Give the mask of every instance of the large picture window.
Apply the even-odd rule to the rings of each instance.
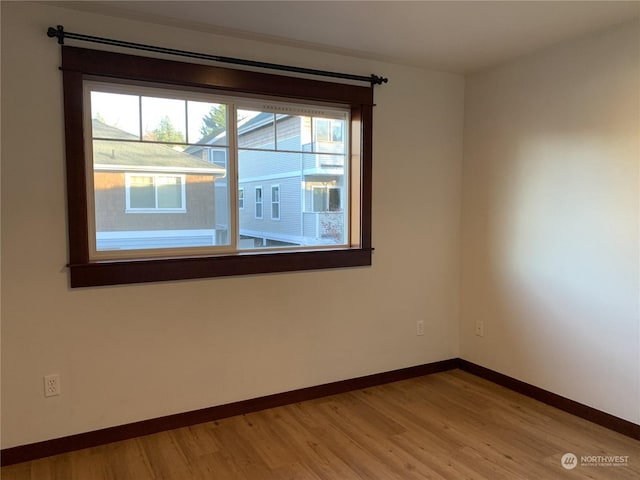
[[[372,88],[352,86],[88,50],[64,46],[63,50],[71,286],[86,286],[367,265],[371,263],[371,134]]]

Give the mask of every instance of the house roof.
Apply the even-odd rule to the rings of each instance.
[[[225,169],[200,158],[175,149],[165,144],[142,141],[136,136],[97,120],[93,118],[92,122],[93,134],[93,154],[94,170],[105,171],[165,172],[203,174],[221,177],[227,174]]]
[[[273,124],[274,114],[270,112],[260,112],[259,114],[254,116],[250,118],[239,126],[238,131],[238,135],[242,135],[247,133],[251,131],[266,125]]]
[[[273,113],[265,112],[260,112],[260,113],[245,120],[246,121],[239,122],[238,131],[238,135],[241,136],[261,127],[273,123]],[[184,152],[191,153],[196,153],[202,150],[202,145],[224,145],[226,141],[227,132],[224,131],[220,133],[212,133],[203,137],[198,141],[198,145],[194,145],[187,148]],[[279,117],[278,121],[282,119]]]
[[[242,136],[260,128],[273,124],[274,120],[274,113],[268,112],[261,112],[238,123],[238,136]],[[198,145],[193,145],[185,149],[185,153],[196,154],[204,149],[204,145],[210,146],[221,145],[225,145],[227,132],[226,131],[219,133],[206,135],[198,141]],[[276,114],[276,121],[280,122],[291,116],[287,114]]]

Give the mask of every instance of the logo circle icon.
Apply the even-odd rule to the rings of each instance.
[[[577,458],[575,454],[571,453],[565,453],[561,458],[561,463],[562,467],[568,470],[574,469],[577,465]]]

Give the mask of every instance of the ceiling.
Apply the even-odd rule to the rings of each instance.
[[[640,1],[476,1],[159,1],[124,1],[54,2],[65,7],[186,28],[352,55],[403,64],[460,73],[468,73],[499,64],[554,44],[636,18],[640,16]]]

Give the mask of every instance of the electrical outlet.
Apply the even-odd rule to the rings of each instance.
[[[416,324],[416,334],[417,336],[421,336],[424,335],[424,320],[418,320]]]
[[[484,335],[484,322],[481,321],[477,321],[476,323],[475,334],[477,336],[483,337]]]
[[[52,374],[50,375],[44,376],[44,393],[45,397],[57,396],[61,394],[60,383],[60,378],[59,374]]]

